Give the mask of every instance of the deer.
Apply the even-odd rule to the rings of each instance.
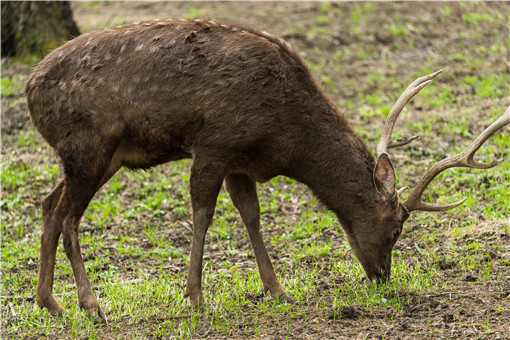
[[[57,154],[62,164],[63,177],[42,201],[42,225],[36,303],[54,315],[61,315],[65,310],[52,293],[56,255],[60,235],[74,274],[80,307],[91,317],[106,318],[92,290],[80,250],[79,237],[80,220],[93,196],[120,168],[145,169],[170,161],[191,158],[190,189],[193,231],[185,293],[189,298],[191,309],[205,306],[201,282],[205,235],[212,220],[219,191],[225,186],[247,229],[264,289],[273,297],[291,303],[296,301],[278,281],[261,233],[260,210],[256,185],[277,176],[285,176],[306,184],[321,202],[337,216],[352,250],[370,280],[383,281],[390,278],[392,249],[402,233],[404,223],[413,211],[445,211],[458,206],[465,200],[441,206],[424,202],[420,198],[427,187],[440,172],[453,167],[488,169],[499,164],[501,159],[485,163],[474,160],[475,153],[487,139],[510,122],[510,108],[479,135],[465,151],[442,160],[430,168],[418,182],[405,201],[400,200],[403,189],[396,190],[396,175],[387,150],[405,145],[415,140],[414,136],[392,141],[392,134],[397,117],[409,100],[432,81],[441,71],[416,79],[402,94],[390,110],[374,158],[363,139],[356,134],[348,121],[314,78],[301,57],[287,42],[266,32],[251,27],[208,19],[173,19],[149,20],[95,31],[76,37],[48,54],[34,69],[25,83],[27,104],[33,125]]]

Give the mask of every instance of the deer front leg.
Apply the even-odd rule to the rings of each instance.
[[[196,157],[191,170],[190,183],[190,189],[193,213],[193,235],[192,246],[187,282],[186,294],[190,299],[190,304],[192,308],[202,308],[205,302],[201,286],[203,253],[205,236],[213,216],[217,198],[220,189],[224,178],[223,164],[207,161],[203,161]]]
[[[253,247],[261,279],[265,290],[269,290],[273,298],[278,297],[292,303],[295,302],[294,298],[287,294],[277,278],[263,240],[260,230],[260,208],[258,198],[256,191],[256,182],[246,175],[238,174],[229,174],[226,178],[226,186],[228,191],[235,206],[239,211],[246,227]]]

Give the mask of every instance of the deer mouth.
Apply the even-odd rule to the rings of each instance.
[[[379,267],[367,273],[368,278],[372,281],[374,281],[379,284],[379,283],[383,283],[389,281],[391,275],[391,271],[388,265],[387,268]]]

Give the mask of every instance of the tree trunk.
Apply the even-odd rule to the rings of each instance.
[[[25,58],[34,55],[40,58],[52,50],[68,40],[80,34],[79,30],[72,17],[72,13],[69,1],[30,1],[26,2],[16,1],[1,1],[1,56],[14,56]]]

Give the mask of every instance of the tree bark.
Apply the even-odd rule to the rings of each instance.
[[[24,58],[34,55],[40,58],[52,50],[68,40],[78,36],[80,33],[78,28],[72,17],[72,12],[69,1],[29,1],[25,2],[17,1],[2,1],[1,4],[1,56],[14,56]]]

